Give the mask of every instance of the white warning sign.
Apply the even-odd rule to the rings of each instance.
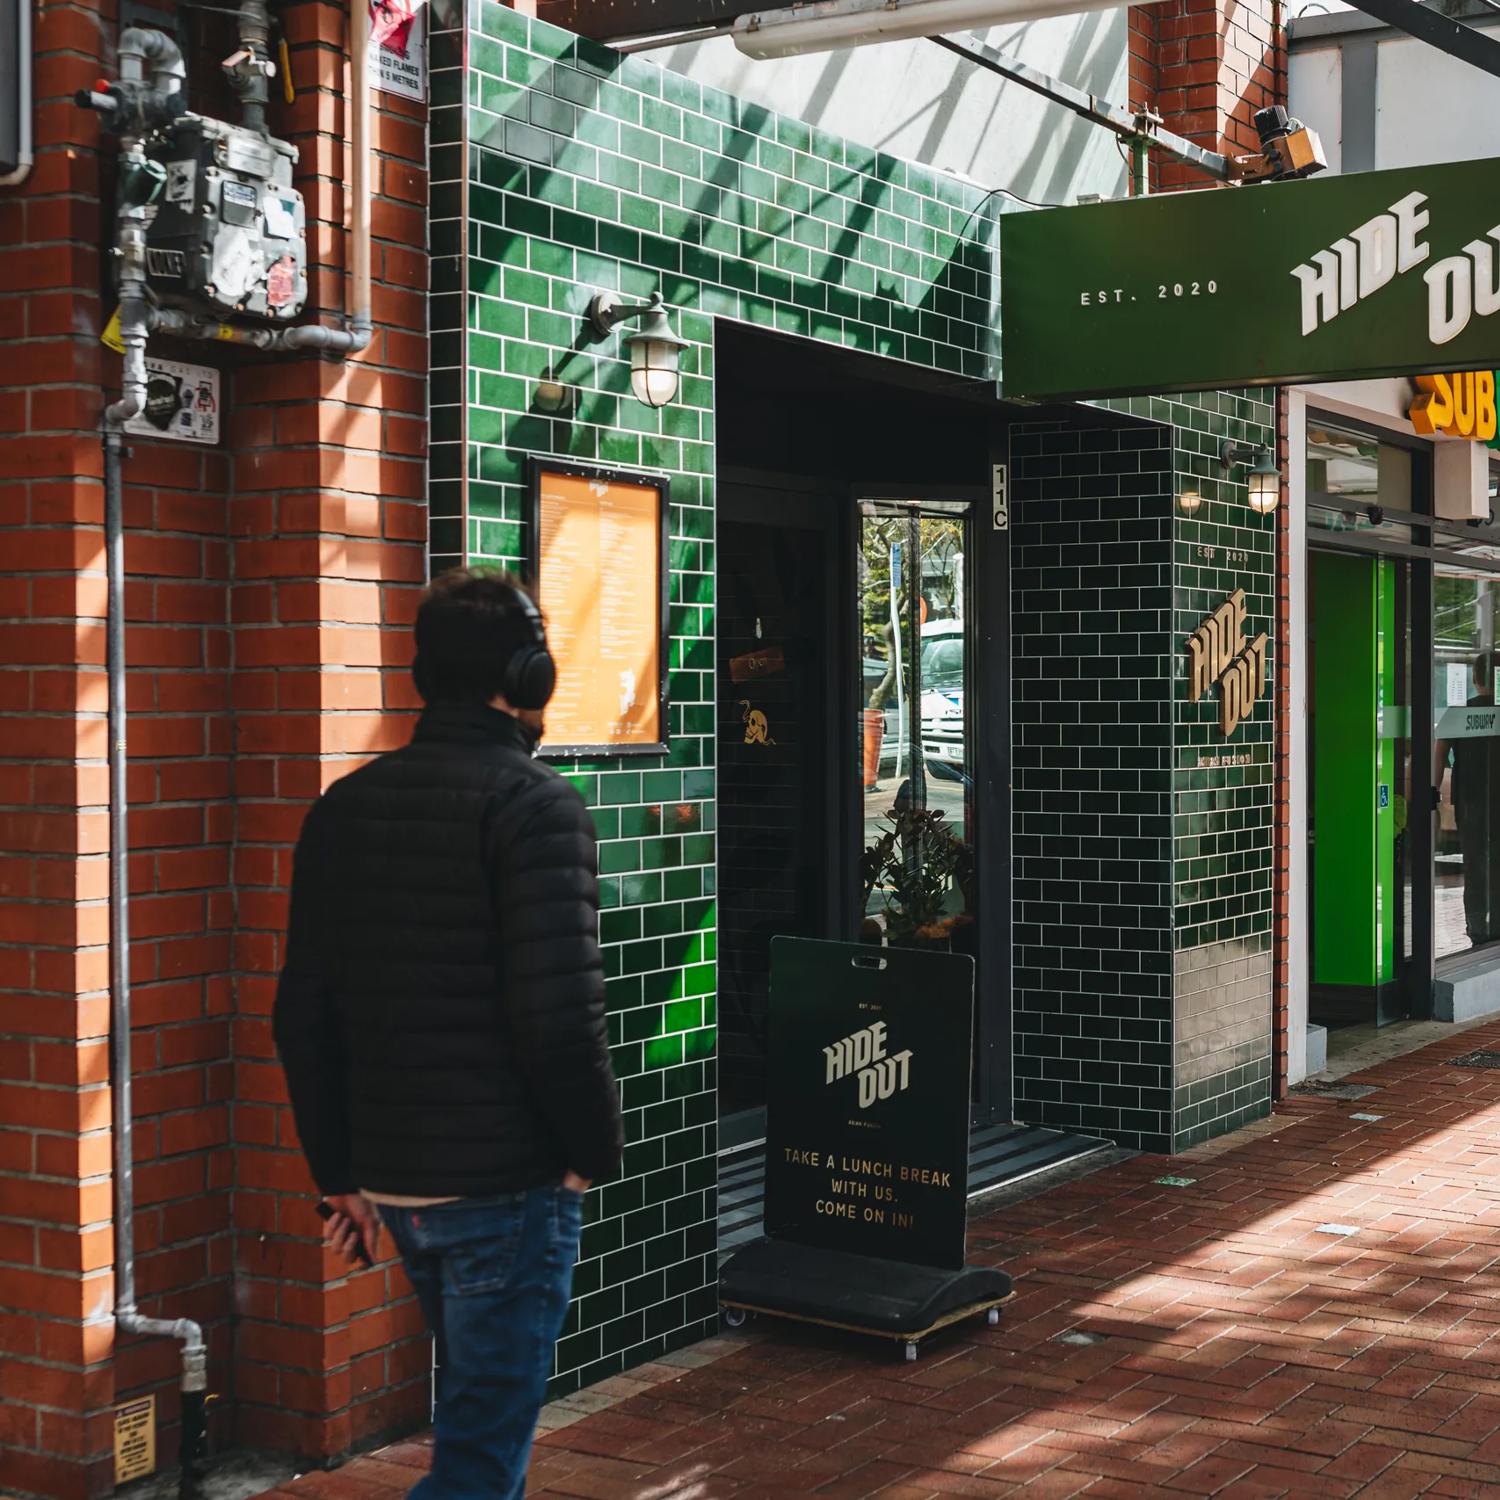
[[[370,84],[384,92],[419,101],[426,100],[425,0],[368,0],[371,19],[371,37],[368,63]]]
[[[220,438],[220,372],[214,368],[159,359],[147,354],[147,384],[144,410],[126,423],[126,431],[145,437],[167,438],[206,445],[217,444]]]

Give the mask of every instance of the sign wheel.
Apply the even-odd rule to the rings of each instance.
[[[725,1325],[731,1328],[739,1328],[745,1325],[749,1316],[748,1310],[744,1307],[732,1306],[727,1306],[722,1309]]]

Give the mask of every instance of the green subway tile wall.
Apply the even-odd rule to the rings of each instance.
[[[1173,544],[1174,804],[1173,808],[1175,968],[1173,1149],[1183,1150],[1269,1113],[1273,1084],[1272,938],[1274,795],[1275,516],[1257,516],[1247,506],[1243,469],[1228,478],[1219,464],[1223,441],[1275,445],[1275,408],[1268,391],[1215,392],[1175,415],[1175,490],[1196,489],[1204,501],[1191,519],[1178,515]],[[1236,588],[1246,591],[1246,638],[1267,634],[1266,679],[1260,700],[1227,741],[1220,731],[1218,691],[1189,704],[1186,639]]]
[[[714,566],[715,320],[729,319],[982,381],[996,379],[998,313],[993,251],[999,218],[983,191],[809,127],[527,18],[491,0],[437,0],[431,43],[431,546],[433,571],[466,559],[520,560],[525,554],[523,480],[530,453],[665,473],[671,481],[671,750],[661,760],[567,766],[593,809],[599,833],[612,1036],[627,1109],[628,1155],[622,1179],[591,1196],[575,1302],[559,1351],[553,1392],[566,1391],[708,1333],[715,1323],[715,1067]],[[595,290],[665,297],[686,347],[679,400],[657,412],[632,399],[623,339],[584,338],[584,310]],[[1119,405],[1178,431],[1182,468],[1199,432],[1249,436],[1267,410],[1248,398],[1217,396]],[[541,383],[568,386],[573,402],[561,416],[542,408]]]
[[[1271,1085],[1272,705],[1266,696],[1228,742],[1218,731],[1218,695],[1188,703],[1185,640],[1236,587],[1246,590],[1249,636],[1272,631],[1275,520],[1248,511],[1242,474],[1231,479],[1218,466],[1223,441],[1271,443],[1275,411],[1259,392],[1216,392],[1190,398],[1139,398],[1102,404],[1139,422],[1114,428],[1017,425],[1011,436],[1016,508],[1012,545],[1015,1113],[1024,1120],[1105,1135],[1136,1150],[1180,1150],[1269,1111]],[[1204,497],[1194,516],[1183,515],[1175,497],[1191,489]],[[1232,755],[1247,765],[1199,764]]]

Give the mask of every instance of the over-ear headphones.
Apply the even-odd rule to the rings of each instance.
[[[544,708],[553,694],[556,682],[556,666],[547,646],[544,627],[540,614],[531,598],[524,590],[518,588],[513,591],[527,623],[529,639],[512,652],[506,665],[501,690],[508,703],[516,709],[538,711]]]

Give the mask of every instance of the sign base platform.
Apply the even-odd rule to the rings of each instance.
[[[1004,1272],[989,1268],[940,1269],[765,1237],[736,1252],[720,1270],[719,1300],[732,1327],[751,1312],[893,1341],[902,1347],[905,1359],[916,1360],[921,1342],[934,1332],[984,1313],[991,1324],[998,1322],[998,1309],[1013,1296],[1013,1280]]]

